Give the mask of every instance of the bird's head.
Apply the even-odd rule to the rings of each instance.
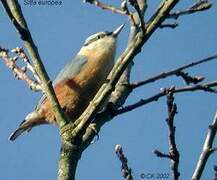
[[[115,30],[111,32],[106,31],[102,32],[99,32],[90,36],[86,39],[82,48],[82,50],[98,50],[114,49],[115,51],[116,41],[118,36],[122,29],[123,29],[124,25],[124,24],[120,26]]]

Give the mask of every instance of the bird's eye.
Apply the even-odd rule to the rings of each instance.
[[[105,34],[101,34],[97,36],[97,39],[101,39],[101,38],[105,37]]]

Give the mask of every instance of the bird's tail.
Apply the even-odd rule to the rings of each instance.
[[[39,124],[41,124],[40,121],[40,119],[42,119],[40,115],[35,111],[34,111],[30,113],[26,116],[26,118],[25,119],[15,131],[11,133],[10,137],[9,135],[9,140],[12,141],[13,141],[18,137],[25,132],[29,132],[32,128],[33,127]]]

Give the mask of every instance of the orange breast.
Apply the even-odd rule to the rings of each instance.
[[[58,100],[66,115],[72,120],[74,120],[78,118],[88,105],[101,86],[105,81],[107,76],[111,69],[113,65],[113,63],[109,63],[105,61],[105,63],[101,62],[98,62],[98,67],[96,61],[91,61],[91,62],[87,64],[85,68],[79,74],[75,76],[70,79],[67,79],[55,85],[54,89],[57,96]],[[45,100],[40,107],[38,111],[44,118],[48,123],[55,123],[55,117],[53,113],[52,112],[50,104],[46,98]]]

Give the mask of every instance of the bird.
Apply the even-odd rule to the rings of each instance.
[[[114,60],[116,51],[117,38],[119,34],[122,30],[125,24],[123,24],[117,28],[113,31],[109,32],[110,31],[99,32],[88,37],[85,41],[83,45],[77,54],[59,73],[53,82],[53,87],[58,100],[63,111],[67,117],[69,117],[70,121],[75,121],[82,113],[86,108],[104,82],[106,82],[106,79],[114,64]],[[18,137],[25,132],[29,132],[33,127],[45,124],[56,124],[56,120],[53,111],[52,113],[51,104],[44,94],[36,105],[34,110],[28,114],[18,127],[9,137],[9,141],[14,141]]]

